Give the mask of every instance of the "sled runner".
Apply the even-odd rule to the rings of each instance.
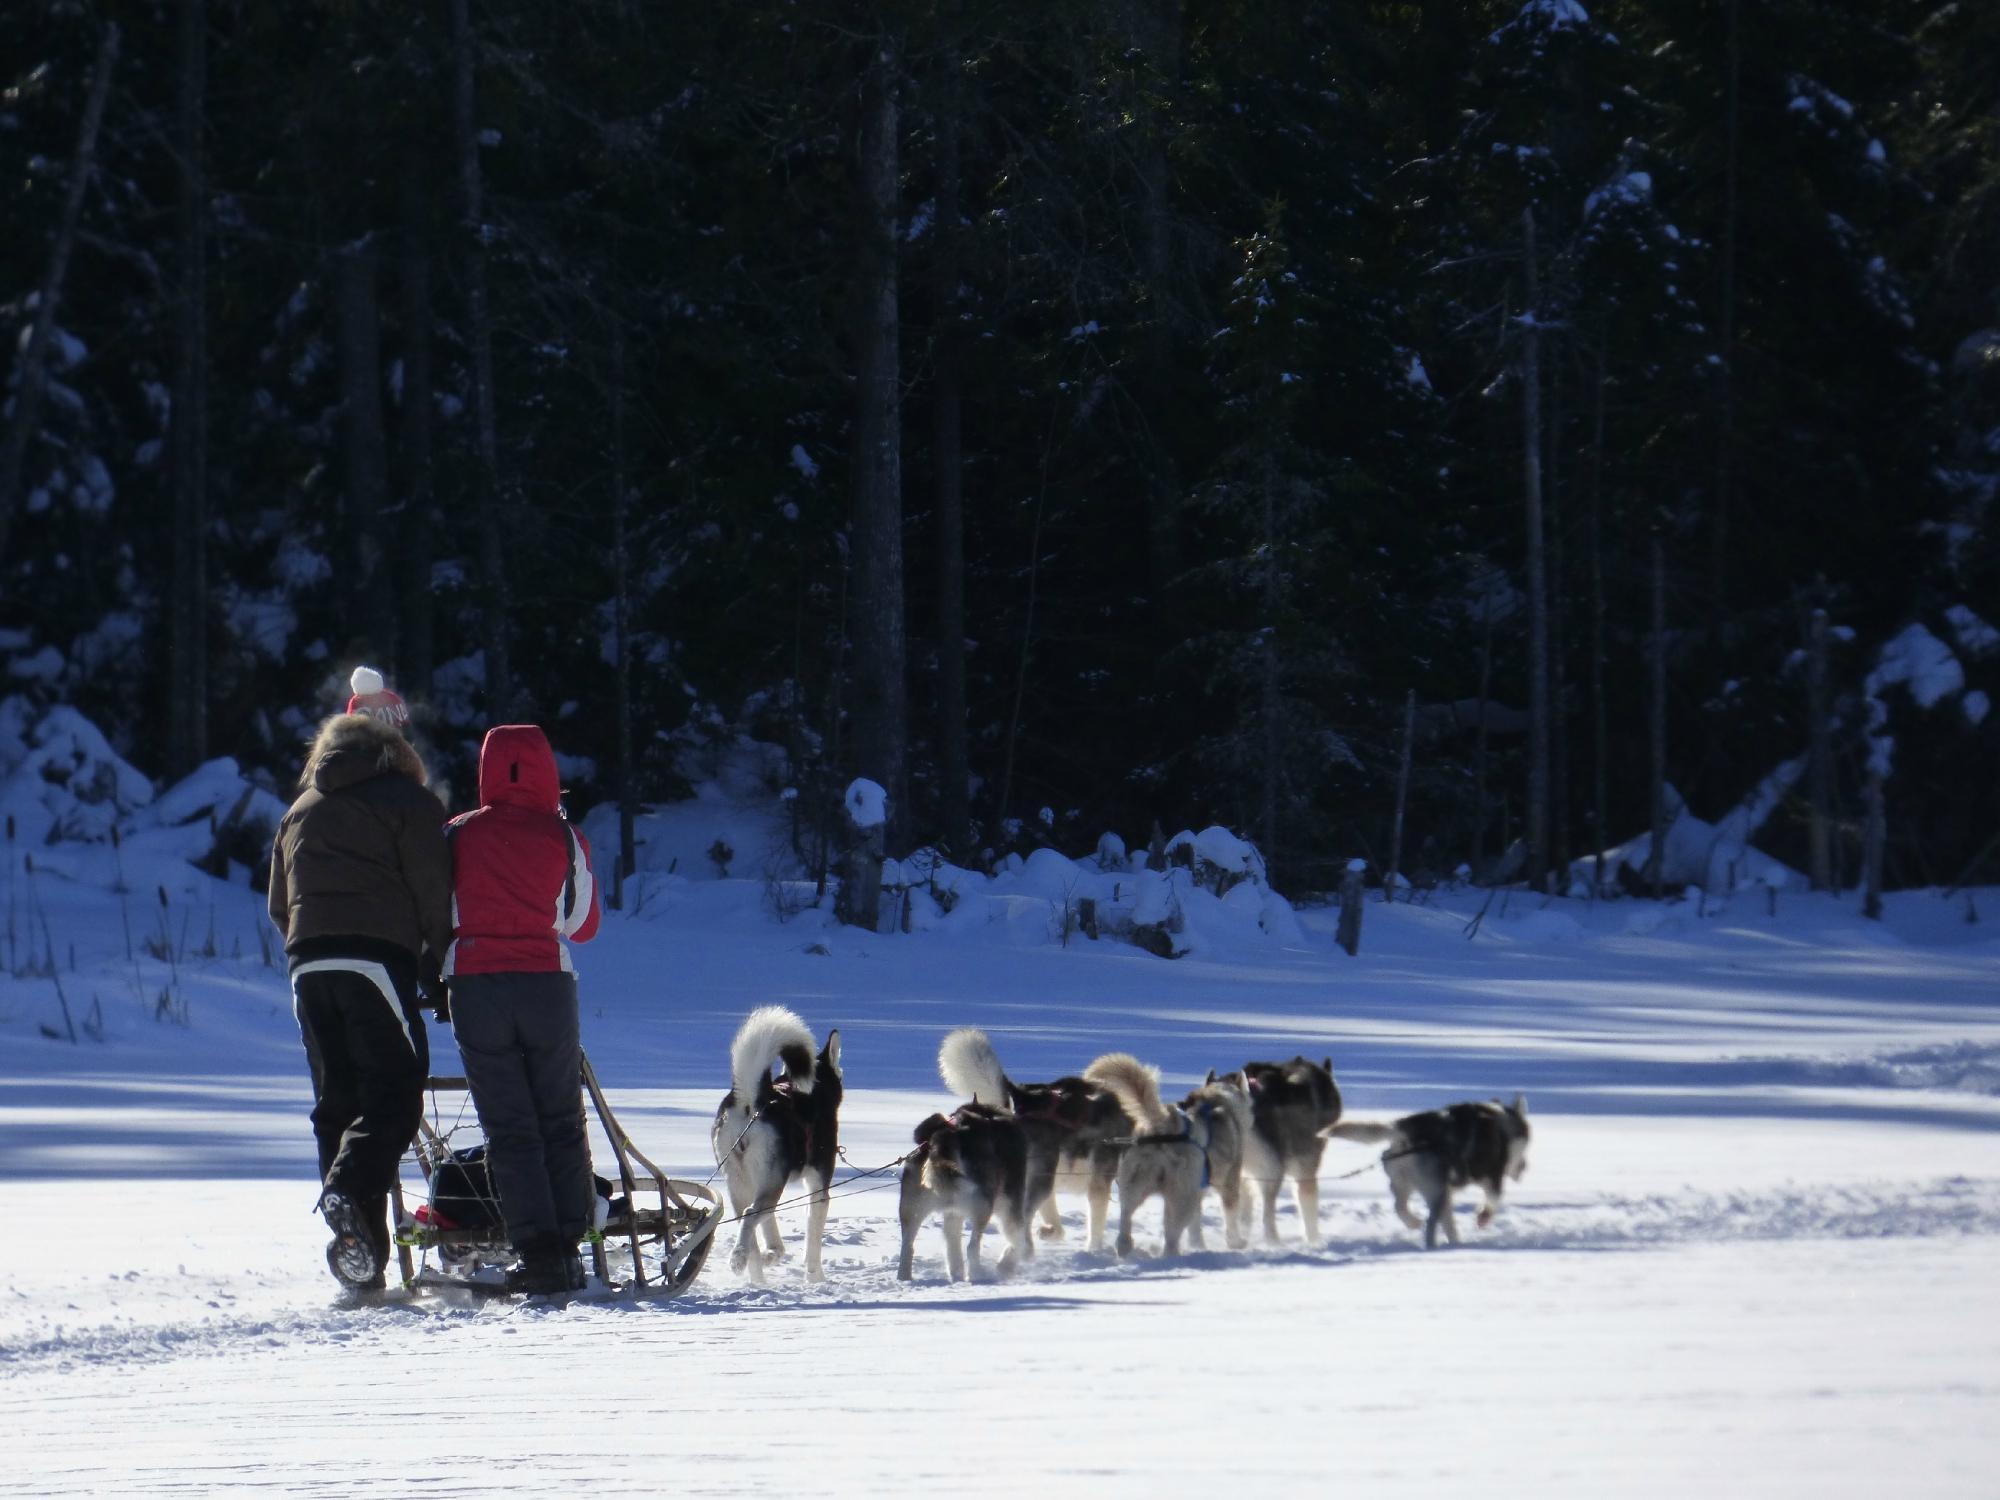
[[[513,1257],[486,1164],[484,1142],[454,1147],[453,1136],[478,1129],[469,1117],[469,1090],[464,1076],[435,1075],[426,1080],[431,1106],[411,1151],[425,1186],[422,1201],[410,1209],[401,1179],[393,1193],[399,1263],[405,1285],[458,1287],[477,1292],[501,1290],[494,1268]],[[583,1098],[610,1144],[616,1167],[616,1180],[599,1176],[596,1227],[587,1235],[594,1269],[601,1281],[638,1295],[675,1296],[694,1281],[707,1257],[724,1208],[716,1191],[704,1185],[666,1176],[630,1139],[610,1107],[586,1055],[579,1075]],[[440,1099],[456,1095],[456,1119],[447,1123]]]

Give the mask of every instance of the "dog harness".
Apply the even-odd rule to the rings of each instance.
[[[1017,1109],[1013,1111],[1019,1119],[1026,1121],[1033,1120],[1053,1123],[1069,1128],[1075,1128],[1078,1122],[1067,1117],[1064,1108],[1066,1101],[1059,1099],[1043,1108],[1031,1111]]]

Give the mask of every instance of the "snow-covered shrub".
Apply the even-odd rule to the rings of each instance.
[[[1169,865],[1187,869],[1193,874],[1195,885],[1221,896],[1241,882],[1248,881],[1260,888],[1267,886],[1266,869],[1262,856],[1250,843],[1218,825],[1212,825],[1197,834],[1183,830],[1167,842],[1166,854]]]
[[[231,863],[248,868],[256,879],[268,862],[272,835],[286,810],[287,800],[242,772],[234,758],[222,757],[205,763],[129,820],[130,837],[135,847],[176,855],[219,876],[226,876]]]
[[[149,779],[116,754],[99,729],[75,709],[60,704],[38,713],[21,699],[8,698],[0,707],[0,810],[14,822],[17,840],[30,846],[67,840],[106,841],[114,826],[153,801],[154,789]]]
[[[1724,894],[1746,884],[1776,889],[1806,885],[1805,877],[1750,844],[1750,840],[1798,780],[1805,765],[1801,759],[1781,764],[1718,822],[1709,822],[1694,814],[1671,783],[1665,788],[1666,822],[1659,879],[1662,886],[1676,890],[1691,886]],[[1637,890],[1646,877],[1653,835],[1648,831],[1604,851],[1605,866],[1629,887]],[[1572,862],[1570,893],[1589,896],[1595,873],[1595,855],[1587,855]]]
[[[768,884],[795,881],[805,873],[790,840],[791,801],[778,794],[785,755],[781,747],[732,735],[710,743],[684,745],[675,754],[682,770],[708,773],[689,783],[689,797],[643,804],[635,819],[635,873],[669,873],[696,880],[727,878],[732,868]],[[601,869],[608,872],[620,846],[617,802],[606,800],[591,807],[580,823]],[[718,843],[730,852],[719,865],[713,852]]]
[[[439,664],[433,672],[430,701],[432,711],[440,723],[455,728],[468,729],[477,727],[481,721],[478,705],[485,683],[484,651],[475,652]]]
[[[1136,876],[1136,897],[1129,921],[1129,936],[1135,944],[1161,957],[1176,957],[1188,950],[1184,939],[1187,923],[1183,892],[1193,890],[1193,881],[1187,870],[1146,871]]]

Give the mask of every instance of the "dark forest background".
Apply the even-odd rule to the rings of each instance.
[[[1889,884],[1998,877],[2000,661],[1979,624],[2000,614],[1992,499],[2000,472],[2000,5],[1936,0],[1121,0],[667,4],[641,0],[187,0],[152,4],[0,3],[6,443],[0,473],[0,690],[83,707],[145,771],[169,778],[223,753],[288,785],[302,741],[363,660],[388,670],[459,787],[486,724],[533,717],[568,755],[576,802],[682,794],[689,748],[744,733],[786,745],[808,815],[863,772],[895,794],[891,850],[929,842],[958,856],[1225,822],[1260,844],[1282,889],[1324,888],[1352,856],[1389,863],[1406,730],[1411,753],[1401,867],[1524,877],[1650,826],[1667,784],[1715,819],[1792,758],[1810,759],[1761,842],[1838,883],[1857,878],[1876,733]],[[1875,671],[1881,646],[1915,623],[1959,656],[1964,690],[1928,706]]]

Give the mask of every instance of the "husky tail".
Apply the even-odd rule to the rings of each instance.
[[[1365,1144],[1380,1143],[1392,1143],[1400,1140],[1400,1133],[1394,1125],[1360,1121],[1341,1121],[1322,1128],[1318,1133],[1324,1138],[1339,1138]]]
[[[951,1031],[943,1041],[938,1056],[939,1071],[946,1088],[956,1095],[998,1109],[1010,1109],[1010,1093],[1003,1070],[987,1035],[977,1028],[963,1027]]]
[[[815,1048],[811,1031],[795,1013],[781,1006],[764,1006],[752,1012],[738,1030],[731,1047],[732,1088],[742,1108],[756,1109],[761,1086],[774,1063],[782,1061],[793,1089],[800,1094],[810,1093],[815,1077]]]
[[[1164,1131],[1169,1128],[1169,1113],[1162,1103],[1158,1090],[1159,1077],[1157,1069],[1140,1062],[1129,1054],[1113,1053],[1098,1057],[1083,1073],[1084,1078],[1114,1095],[1129,1119],[1139,1130]]]

